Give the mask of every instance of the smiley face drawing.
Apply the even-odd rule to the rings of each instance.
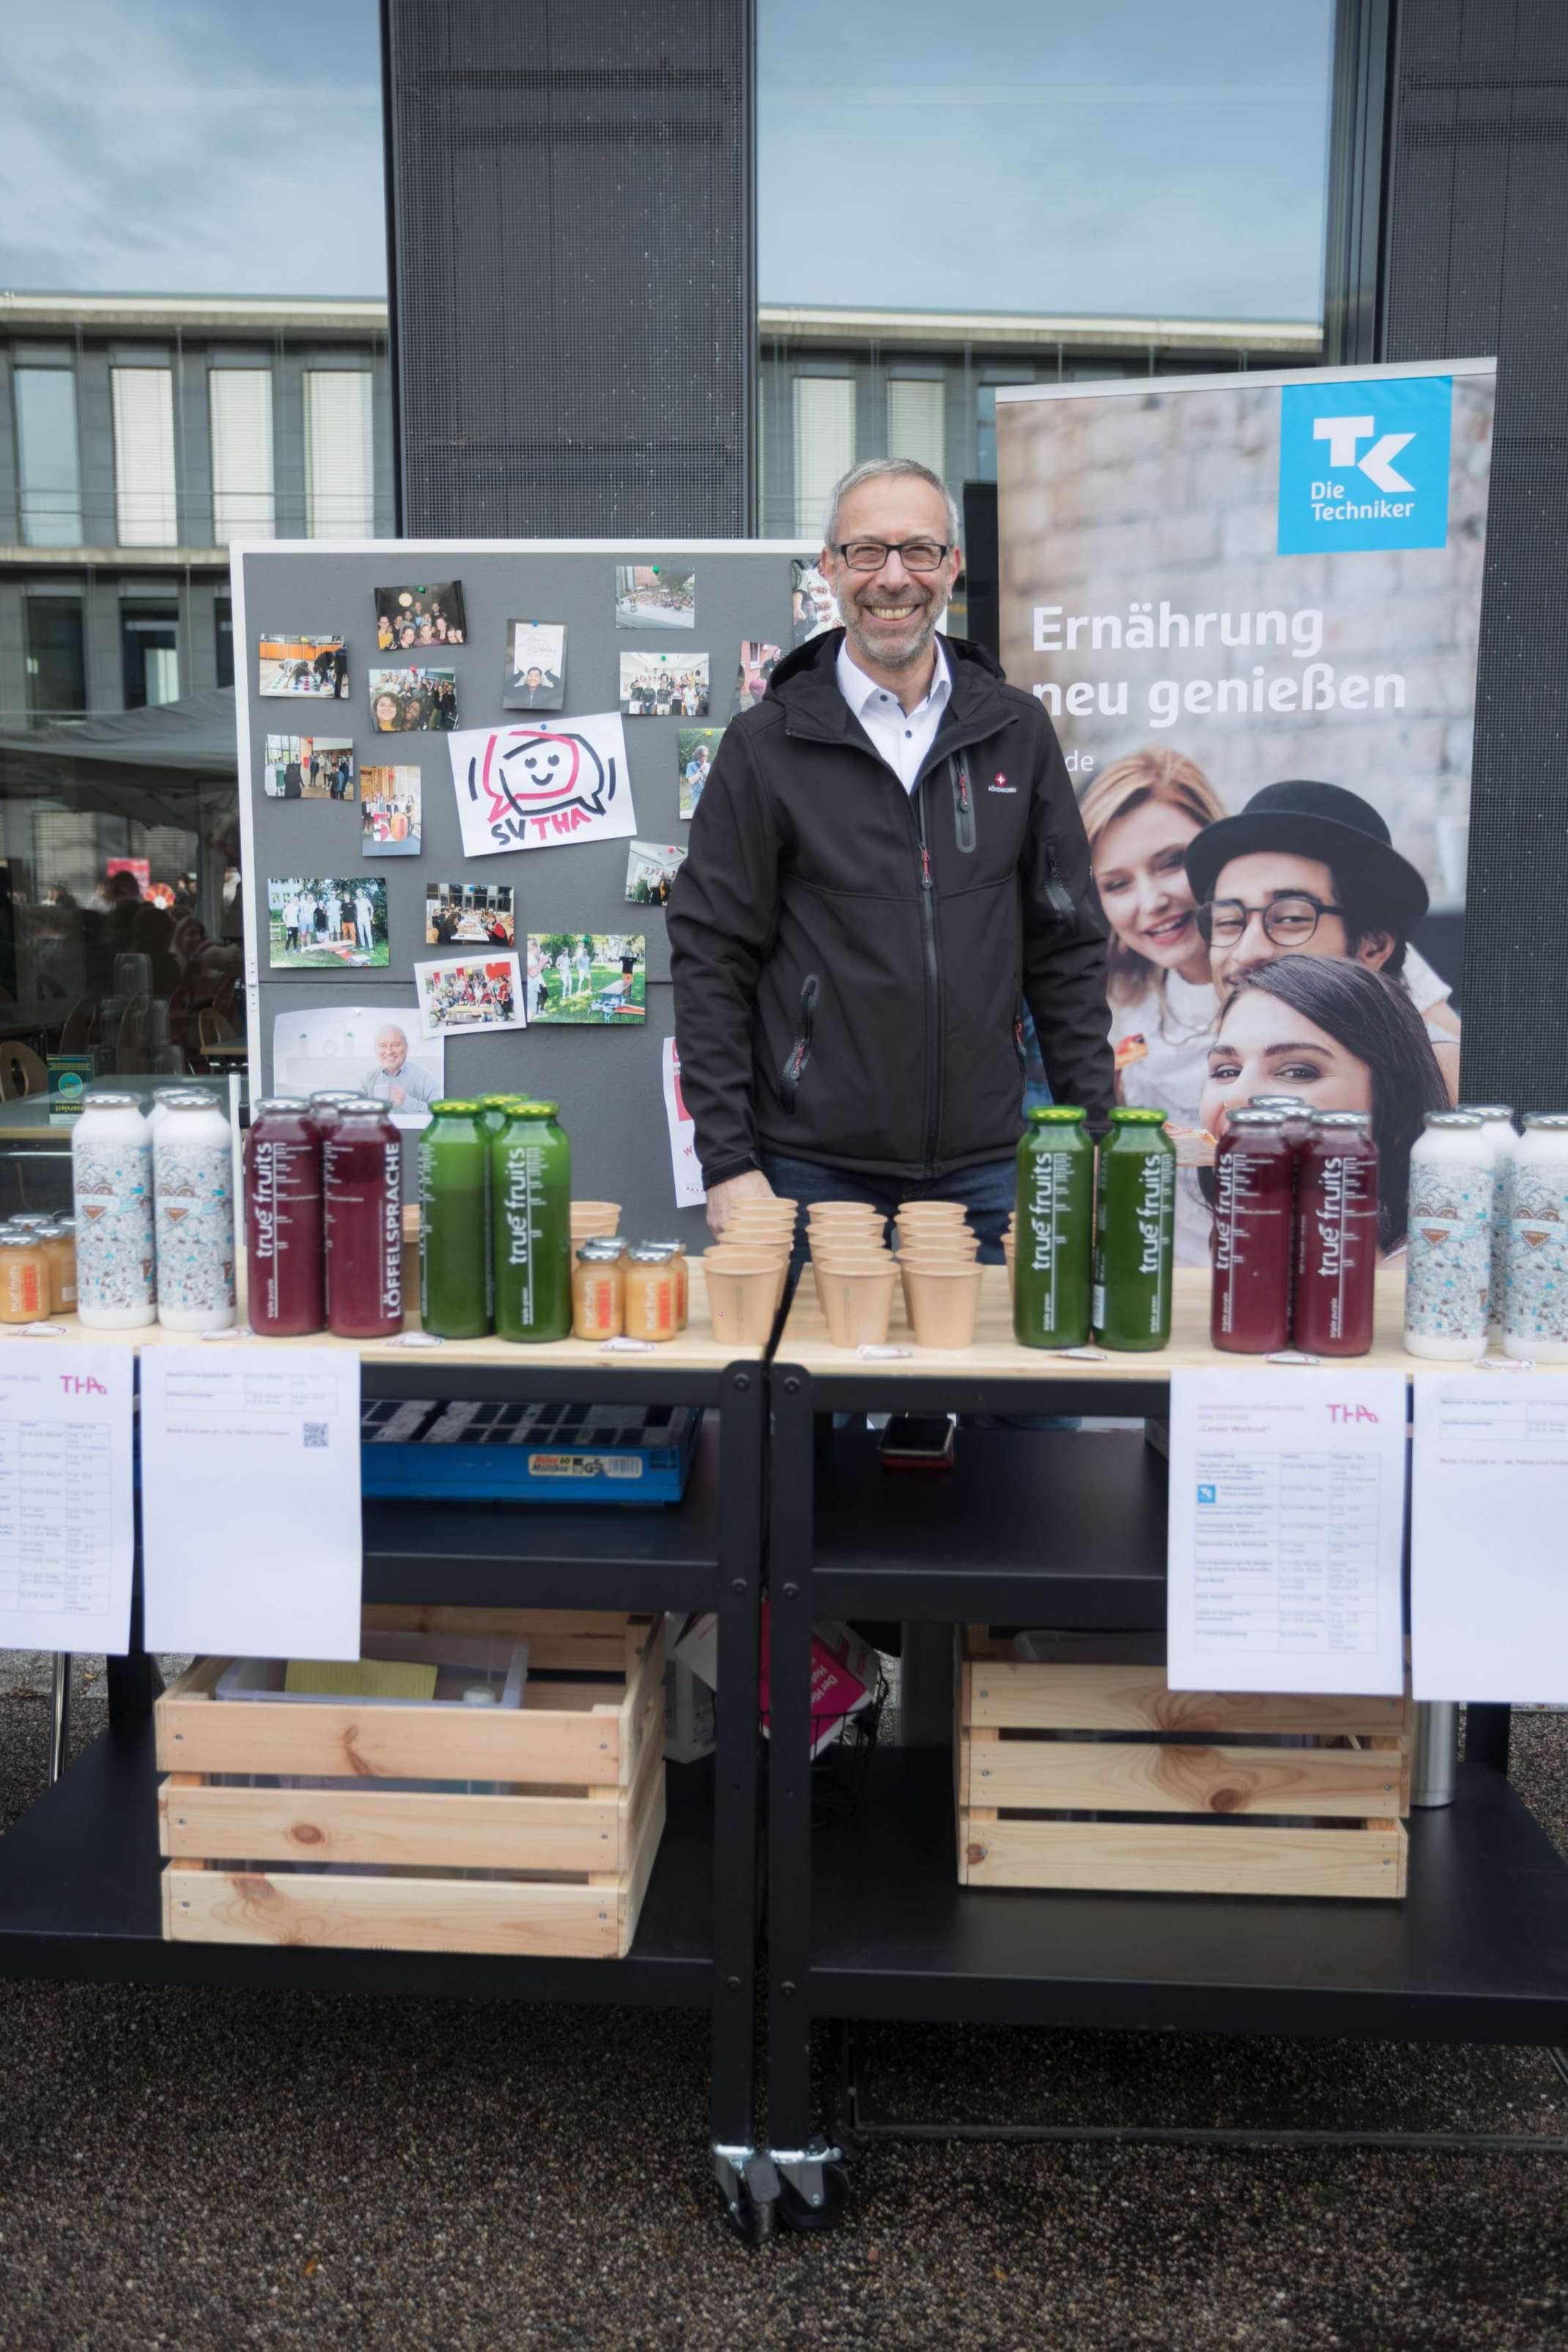
[[[520,729],[489,736],[481,752],[469,760],[468,783],[470,801],[488,800],[484,819],[498,837],[521,834],[530,819],[558,816],[575,807],[593,816],[605,816],[616,791],[616,761],[603,758],[586,736],[542,729]]]

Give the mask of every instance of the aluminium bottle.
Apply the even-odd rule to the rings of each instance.
[[[1526,1114],[1523,1133],[1510,1160],[1509,1236],[1503,1306],[1503,1352],[1510,1357],[1545,1362],[1568,1361],[1568,1113]]]
[[[1368,1112],[1335,1109],[1319,1112],[1296,1160],[1296,1241],[1291,1328],[1297,1348],[1323,1356],[1352,1357],[1369,1353],[1373,1339],[1375,1279],[1378,1255],[1379,1157]]]
[[[1022,1346],[1054,1349],[1085,1344],[1090,1335],[1094,1209],[1094,1150],[1080,1107],[1051,1106],[1033,1109],[1017,1151],[1014,1312],[1015,1337]]]
[[[78,1273],[78,1316],[88,1330],[150,1327],[156,1319],[153,1144],[135,1097],[126,1094],[85,1095],[71,1142]]]
[[[236,1248],[232,1135],[228,1120],[214,1097],[191,1090],[167,1097],[153,1143],[158,1321],[165,1329],[195,1334],[231,1328],[236,1319]]]
[[[1479,1115],[1445,1109],[1426,1113],[1423,1132],[1411,1151],[1407,1211],[1404,1344],[1406,1352],[1430,1360],[1471,1360],[1485,1351],[1488,1337],[1492,1257],[1492,1227],[1500,1171],[1491,1133]]]
[[[1153,1350],[1169,1344],[1171,1325],[1176,1164],[1175,1148],[1166,1130],[1164,1112],[1155,1108],[1119,1108],[1112,1111],[1110,1132],[1100,1151],[1092,1313],[1096,1339],[1108,1349],[1130,1351]]]
[[[1229,1112],[1215,1159],[1215,1209],[1210,1338],[1214,1348],[1229,1352],[1271,1354],[1289,1346],[1295,1155],[1279,1112],[1245,1108]]]
[[[368,1097],[355,1097],[335,1108],[333,1123],[323,1142],[323,1178],[328,1328],[339,1337],[370,1339],[395,1338],[403,1328],[402,1143],[386,1105]]]
[[[291,1338],[320,1332],[325,1326],[325,1251],[321,1139],[307,1102],[297,1097],[269,1097],[259,1101],[245,1139],[244,1169],[246,1202],[247,1308],[251,1327],[260,1336]]]
[[[567,1338],[572,1328],[571,1149],[553,1102],[519,1101],[510,1108],[505,1127],[490,1144],[495,1327],[500,1337],[516,1342],[547,1342]]]
[[[420,1257],[421,1320],[425,1329],[443,1339],[466,1339],[487,1334],[492,1328],[491,1240],[489,1192],[491,1137],[479,1102],[448,1097],[432,1103],[430,1121],[417,1139],[421,1209]]]

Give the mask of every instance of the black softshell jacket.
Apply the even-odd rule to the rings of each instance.
[[[752,1167],[766,1150],[878,1177],[921,1181],[1008,1155],[1021,1132],[1022,1062],[1016,1019],[1021,996],[1033,1013],[1054,1097],[1083,1106],[1100,1129],[1115,1094],[1105,985],[1105,933],[1091,897],[1088,845],[1058,743],[1040,702],[1011,686],[984,648],[948,637],[953,688],[912,796],[879,755],[837,688],[838,629],[815,639],[780,661],[764,700],[729,723],[691,824],[689,853],[675,880],[667,917],[682,1083],[706,1181],[713,1185]]]

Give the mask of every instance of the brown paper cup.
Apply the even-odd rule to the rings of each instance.
[[[981,1267],[965,1268],[909,1268],[903,1278],[916,1345],[925,1348],[960,1349],[973,1343],[981,1283]]]
[[[621,1213],[621,1204],[610,1202],[572,1200],[571,1205],[571,1234],[574,1243],[595,1237],[612,1237],[616,1234]]]
[[[787,1269],[744,1271],[714,1267],[706,1277],[713,1335],[720,1343],[751,1347],[765,1345],[771,1335]]]
[[[834,1276],[839,1290],[843,1306],[844,1336],[837,1343],[852,1349],[864,1345],[880,1346],[887,1340],[897,1279],[896,1270],[890,1260],[885,1269],[845,1269]]]

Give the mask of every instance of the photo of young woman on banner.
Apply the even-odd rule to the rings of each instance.
[[[1489,366],[1413,375],[1369,369],[1352,383],[1321,375],[1005,394],[998,400],[1003,662],[1048,709],[1077,782],[1108,950],[1108,994],[1121,1100],[1165,1110],[1179,1146],[1178,1261],[1206,1264],[1211,1220],[1202,1179],[1226,1114],[1256,1092],[1300,1093],[1317,1108],[1371,1108],[1385,1157],[1382,1190],[1393,1200],[1424,1109],[1458,1098],[1471,732],[1494,378]]]

